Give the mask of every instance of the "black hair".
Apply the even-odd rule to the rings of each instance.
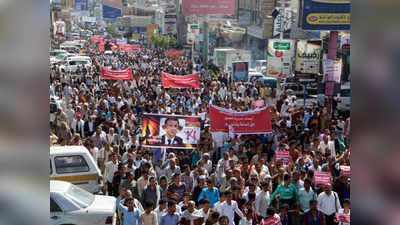
[[[135,200],[131,197],[129,197],[125,199],[125,203],[126,203],[132,200],[132,201]]]
[[[312,199],[309,201],[310,205],[314,203],[317,203],[318,201],[314,199]]]
[[[164,124],[168,124],[166,123],[170,120],[175,121],[177,121],[179,125],[179,120],[176,118],[172,117],[169,117],[166,119]]]
[[[167,202],[163,199],[159,200],[159,205],[166,203]]]
[[[228,195],[232,194],[232,191],[228,190],[227,191],[226,190],[224,194],[226,195]]]
[[[272,207],[268,207],[266,211],[267,215],[273,216],[275,213],[275,209]]]
[[[285,203],[286,204],[282,204],[280,207],[281,210],[284,209],[288,210],[289,209],[289,205]]]
[[[204,204],[209,203],[211,202],[207,199],[201,199],[199,202],[199,204]]]
[[[226,219],[229,221],[229,220],[228,216],[222,215],[224,216],[219,217],[219,221],[223,221],[221,220]]]
[[[186,164],[182,166],[182,171],[186,169],[187,167],[188,169],[188,164]]]
[[[290,179],[290,175],[288,174],[284,174],[284,181],[285,181]]]
[[[153,207],[153,203],[149,201],[146,201],[145,204],[145,208]]]
[[[256,194],[254,193],[248,193],[248,199],[250,200],[251,199],[255,199],[256,198]]]
[[[304,180],[304,183],[307,183],[311,185],[312,183],[311,179],[307,178]]]
[[[212,218],[217,219],[219,218],[220,214],[219,212],[214,211],[211,215]]]
[[[174,200],[169,200],[168,203],[168,207],[171,206],[175,205],[176,203],[176,201]]]
[[[348,204],[350,205],[351,201],[350,203],[350,199],[347,198],[343,200],[343,204],[347,203]]]

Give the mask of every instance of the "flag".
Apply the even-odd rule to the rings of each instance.
[[[275,19],[279,14],[279,10],[275,9],[274,10],[271,14],[271,16]]]

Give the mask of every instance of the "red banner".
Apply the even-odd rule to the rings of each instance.
[[[107,67],[101,67],[101,78],[104,79],[131,79],[132,77],[132,68],[124,69],[126,70],[121,70],[117,71],[108,69]]]
[[[290,152],[288,151],[284,151],[279,150],[275,151],[275,159],[276,161],[282,159],[283,159],[285,164],[288,164],[290,161]]]
[[[179,58],[182,55],[183,51],[184,50],[169,49],[170,50],[166,51],[165,55],[169,57],[175,58]]]
[[[162,83],[163,87],[185,88],[191,87],[196,88],[200,88],[200,83],[199,78],[197,73],[194,74],[181,76],[175,75],[170,74],[162,72]]]
[[[331,176],[330,172],[315,172],[314,174],[314,178],[315,184],[329,184],[331,181]]]
[[[229,132],[229,125],[231,125],[235,134],[261,134],[265,133],[272,132],[270,113],[269,107],[265,107],[257,109],[250,111],[242,112],[238,112],[231,110],[211,105],[210,106],[210,122],[211,132]]]
[[[102,41],[102,37],[99,35],[93,35],[95,36],[91,36],[90,39],[92,41],[96,43],[101,42]]]
[[[126,51],[127,52],[131,52],[140,51],[140,45],[128,44],[119,44],[118,46],[120,50]]]

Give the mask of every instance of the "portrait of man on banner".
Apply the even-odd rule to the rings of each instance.
[[[177,135],[177,134],[181,132],[185,126],[185,121],[184,119],[172,118],[162,118],[160,122],[161,130],[160,128],[161,140],[161,144],[164,145],[183,145],[183,138]]]

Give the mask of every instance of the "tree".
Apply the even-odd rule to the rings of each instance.
[[[132,32],[130,31],[126,31],[123,36],[124,37],[129,41],[132,36]]]
[[[113,37],[117,36],[116,28],[115,25],[110,25],[105,27],[106,32],[113,36]]]
[[[157,47],[164,48],[169,48],[175,45],[176,45],[176,39],[173,37],[168,37],[164,35],[156,34],[158,33],[155,33],[151,34],[151,40]]]
[[[177,42],[176,38],[175,37],[171,37],[169,40],[168,46],[171,47],[175,46]]]

